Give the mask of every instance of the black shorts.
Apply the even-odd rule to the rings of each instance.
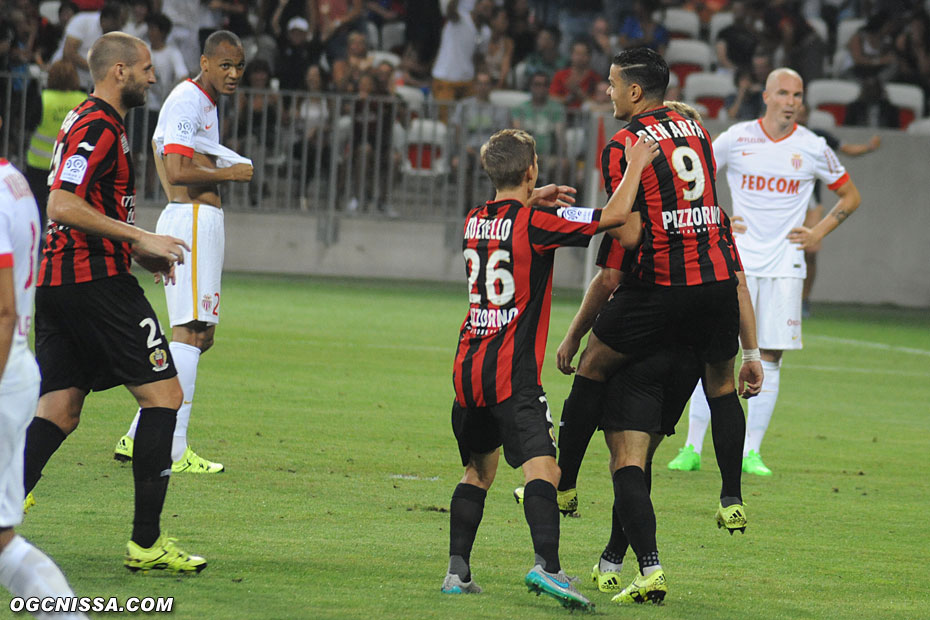
[[[177,376],[165,335],[155,313],[134,277],[128,274],[78,284],[36,288],[35,337],[36,356],[42,374],[41,394],[73,387],[89,391],[99,391],[126,384],[132,385],[145,384]]]
[[[454,401],[452,409],[452,426],[458,445],[463,466],[468,464],[472,453],[483,454],[492,452],[503,445],[505,458],[508,464],[515,469],[530,459],[541,456],[556,457],[556,445],[551,415],[542,387],[536,386],[519,390],[504,402],[488,407],[466,408]]]
[[[667,347],[623,367],[609,379],[599,427],[606,431],[620,431],[629,430],[672,435],[686,405],[703,372],[703,366],[690,349],[672,348]]]
[[[625,278],[622,284],[600,312],[593,327],[593,332],[599,339],[617,352],[630,355],[649,355],[661,347],[690,347],[702,362],[714,363],[734,358],[739,346],[739,305],[735,279],[721,282],[692,286],[662,286],[645,283],[635,278]]]

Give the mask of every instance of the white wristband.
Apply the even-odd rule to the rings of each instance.
[[[761,357],[759,347],[754,349],[743,349],[742,354],[742,362],[748,362],[761,361]]]

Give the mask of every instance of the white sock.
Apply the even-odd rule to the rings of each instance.
[[[127,433],[127,436],[134,440],[135,438],[138,423],[141,409],[137,409],[137,411],[129,429]]]
[[[622,562],[618,564],[613,563],[606,560],[602,557],[599,561],[599,569],[601,573],[607,572],[611,572],[620,573],[623,565]]]
[[[699,381],[690,399],[689,412],[689,423],[687,445],[692,445],[696,453],[701,453],[703,443],[710,421],[710,408],[703,390],[703,386],[702,381]]]
[[[747,427],[743,454],[744,458],[751,450],[761,453],[760,449],[763,438],[766,432],[773,414],[779,391],[780,375],[780,362],[770,362],[763,360],[762,365],[764,376],[762,389],[759,395],[748,400]]]
[[[183,403],[178,411],[172,446],[172,461],[179,461],[187,448],[187,431],[195,389],[198,364],[201,353],[200,349],[194,346],[178,342],[171,342],[169,346],[175,363],[183,393]]]
[[[45,554],[20,536],[16,534],[0,555],[0,582],[16,597],[27,598],[62,598],[75,596],[58,566]],[[46,613],[36,612],[35,617],[41,619],[87,620],[87,616],[82,613]]]

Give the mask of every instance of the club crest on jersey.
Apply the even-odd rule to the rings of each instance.
[[[149,356],[150,363],[152,364],[152,370],[155,372],[160,372],[166,370],[169,366],[168,361],[168,357],[165,350],[161,348],[156,348]]]
[[[589,208],[567,207],[562,207],[557,210],[557,215],[561,218],[569,221],[581,223],[591,223],[593,219],[594,210]]]
[[[211,308],[212,302],[212,296],[208,294],[204,294],[201,302],[201,306],[205,312],[209,312]]]
[[[796,170],[800,170],[802,166],[803,162],[801,154],[796,153],[792,154],[791,161],[791,166]]]

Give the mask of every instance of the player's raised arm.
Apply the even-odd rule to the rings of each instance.
[[[627,160],[627,167],[623,177],[603,209],[598,227],[598,231],[624,225],[630,218],[633,203],[639,190],[642,173],[659,152],[659,146],[657,142],[648,136],[640,136],[634,145],[628,137],[625,146],[625,156]]]
[[[168,153],[164,156],[166,179],[172,185],[199,185],[216,183],[228,181],[243,182],[249,182],[253,175],[253,168],[250,164],[240,163],[224,168],[217,168],[208,157],[195,152],[192,157],[177,153]]]

